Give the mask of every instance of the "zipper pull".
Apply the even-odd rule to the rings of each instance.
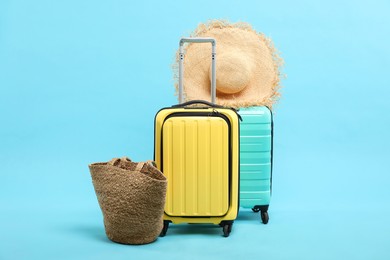
[[[211,116],[221,114],[215,109],[213,109],[211,113],[208,115]]]
[[[238,117],[241,122],[243,121],[241,115],[237,112],[240,110],[232,107],[229,108],[231,109],[236,113]]]

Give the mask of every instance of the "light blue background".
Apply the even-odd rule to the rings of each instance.
[[[151,259],[235,259],[239,257],[261,259],[390,259],[390,177],[389,162],[390,90],[389,79],[390,57],[390,2],[385,0],[357,1],[190,1],[97,1],[1,0],[0,8],[0,259]],[[105,237],[101,213],[97,203],[87,164],[126,155],[135,160],[147,160],[153,157],[153,117],[160,108],[176,103],[171,67],[180,36],[187,36],[198,24],[211,18],[223,18],[251,23],[255,29],[271,37],[285,60],[283,97],[275,109],[274,182],[269,225],[261,225],[259,216],[247,210],[242,210],[230,237],[225,239],[220,228],[191,226],[171,226],[166,237],[146,246],[126,246],[112,243]]]

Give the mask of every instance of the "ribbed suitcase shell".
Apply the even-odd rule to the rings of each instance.
[[[264,106],[242,108],[238,111],[242,118],[240,129],[240,206],[247,208],[253,208],[256,206],[268,206],[270,202],[271,192],[272,162],[272,136],[273,132],[272,115],[271,111]]]
[[[222,216],[227,213],[229,200],[228,193],[229,182],[228,125],[221,117],[212,117],[208,118],[196,117],[187,117],[172,117],[166,120],[163,126],[163,165],[162,170],[170,181],[168,182],[165,212],[171,216]]]
[[[219,224],[223,221],[232,221],[237,217],[238,209],[239,171],[239,125],[237,113],[230,109],[212,108],[165,108],[158,112],[155,119],[155,161],[158,168],[167,176],[168,184],[164,220],[168,220],[174,223],[208,223]],[[225,118],[217,116],[196,116],[200,113],[212,115],[213,113],[222,114]]]

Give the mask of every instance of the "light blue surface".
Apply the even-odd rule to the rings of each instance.
[[[390,64],[390,3],[384,0],[358,1],[194,1],[187,3],[176,1],[37,1],[1,0],[0,9],[0,259],[152,259],[232,259],[253,257],[267,259],[390,259],[390,175],[389,166],[390,86],[388,77]],[[225,18],[235,21],[246,21],[273,39],[286,63],[284,72],[289,76],[283,81],[282,99],[275,109],[274,119],[275,127],[273,192],[269,225],[261,225],[258,215],[242,210],[229,238],[222,238],[220,228],[199,227],[191,225],[170,228],[167,236],[147,246],[127,246],[111,243],[105,238],[102,218],[93,189],[87,165],[93,162],[109,160],[113,157],[127,155],[136,160],[152,159],[153,153],[153,117],[160,108],[176,103],[170,67],[181,36],[188,36],[198,23],[210,18]]]

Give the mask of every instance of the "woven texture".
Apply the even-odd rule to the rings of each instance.
[[[116,158],[108,162],[91,164],[89,167],[98,201],[103,214],[106,234],[111,241],[126,244],[145,244],[155,241],[161,232],[163,225],[163,214],[165,202],[166,188],[167,182],[165,176],[156,168],[152,165],[147,163],[135,163],[126,158],[120,159]]]
[[[271,108],[280,96],[279,90],[280,86],[280,68],[283,61],[279,56],[270,39],[252,29],[251,25],[244,23],[238,23],[232,24],[225,21],[212,21],[205,24],[200,24],[191,37],[211,37],[216,39],[217,57],[216,55],[217,94],[216,103],[223,106],[242,107],[265,105]],[[199,44],[190,44],[185,48],[184,71],[183,79],[184,85],[184,101],[200,99],[207,100],[211,99],[210,89],[211,53],[211,44]],[[177,89],[178,69],[178,57],[174,66]]]

